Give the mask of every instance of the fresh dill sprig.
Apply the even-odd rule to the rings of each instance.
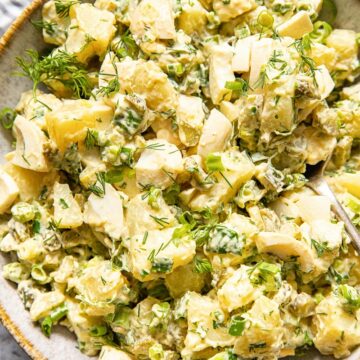
[[[98,134],[97,131],[89,128],[88,127],[87,132],[85,139],[85,145],[87,149],[90,149],[97,145],[98,138]]]
[[[204,258],[201,258],[196,256],[195,258],[194,267],[194,271],[197,273],[202,273],[211,272],[212,270],[212,266],[208,259]]]
[[[107,83],[107,86],[100,87],[98,91],[97,92],[98,95],[102,95],[107,97],[112,94],[119,92],[120,88],[120,83],[118,78],[117,75],[113,75],[115,76]]]
[[[91,96],[92,85],[84,65],[79,62],[74,55],[68,53],[62,50],[53,52],[48,56],[41,58],[39,54],[36,50],[27,50],[26,53],[28,58],[17,57],[16,60],[18,65],[22,71],[18,74],[21,76],[28,76],[33,82],[33,90],[36,91],[40,83],[45,83],[52,79],[60,82],[66,87],[70,89],[77,98],[87,98]]]
[[[52,22],[41,20],[31,20],[31,24],[38,30],[40,31],[44,30],[47,34],[52,35],[54,35],[56,31],[55,32],[55,28],[56,24]]]
[[[72,6],[79,3],[79,1],[77,0],[55,0],[55,9],[57,14],[60,18],[67,17],[69,16],[69,12],[71,7]]]
[[[121,35],[119,41],[115,44],[114,49],[114,50],[116,54],[119,58],[123,58],[128,56],[134,59],[138,56],[139,52],[139,48],[130,32],[128,30],[123,34]]]
[[[90,191],[99,197],[104,197],[105,193],[105,173],[103,172],[99,172],[96,174],[97,182],[89,187],[89,191]]]

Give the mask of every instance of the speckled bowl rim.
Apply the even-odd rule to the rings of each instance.
[[[2,55],[6,48],[9,44],[14,35],[22,26],[28,19],[31,14],[42,4],[47,0],[33,0],[22,12],[12,23],[4,34],[0,39],[0,55]]]
[[[14,323],[3,307],[0,304],[0,321],[7,329],[14,338],[32,359],[37,360],[47,360],[47,359],[24,334],[20,330]],[[0,39],[0,56],[4,54],[4,52],[15,34],[23,25],[28,19],[31,14],[43,4],[46,0],[33,0],[12,23],[4,34]]]

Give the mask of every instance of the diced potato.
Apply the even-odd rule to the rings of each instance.
[[[125,245],[129,250],[129,254],[131,262],[131,270],[135,278],[141,281],[147,281],[162,277],[171,272],[180,266],[188,264],[193,258],[195,254],[196,244],[191,238],[187,237],[181,239],[179,244],[177,240],[172,240],[175,227],[158,230],[151,230],[143,234],[130,238]]]
[[[129,201],[126,207],[126,222],[130,236],[141,234],[148,230],[158,230],[164,227],[170,227],[176,224],[175,216],[171,211],[169,207],[165,202],[161,194],[158,195],[152,207],[149,201],[149,195],[143,193],[137,195]],[[166,224],[160,224],[153,219],[155,218],[161,218],[166,219]]]
[[[251,179],[255,172],[255,167],[254,165],[245,153],[241,153],[237,151],[229,151],[221,154],[222,163],[225,169],[224,171],[215,175],[217,179],[217,183],[212,186],[210,190],[201,192],[194,196],[190,202],[189,207],[194,210],[200,210],[208,207],[214,210],[221,204],[225,204],[232,199],[240,188],[242,184]]]
[[[262,295],[262,288],[253,286],[249,278],[249,271],[250,267],[243,265],[238,269],[229,277],[218,291],[218,296],[221,307],[227,311],[230,312],[236,309],[240,308],[249,304]]]
[[[98,354],[99,350],[99,338],[90,335],[90,330],[100,325],[103,325],[103,321],[101,317],[94,317],[88,316],[83,312],[82,307],[82,303],[75,301],[69,297],[65,300],[68,308],[67,319],[69,321],[71,328],[74,332],[77,338],[79,344],[81,344],[83,353],[89,356],[94,356]]]
[[[226,118],[232,122],[233,122],[238,119],[240,114],[240,110],[238,106],[237,105],[232,103],[229,101],[222,101],[220,104],[220,111],[224,114]]]
[[[313,31],[313,25],[310,17],[308,12],[302,10],[297,13],[291,18],[279,26],[277,27],[277,31],[280,36],[288,36],[293,38],[298,39],[307,34]]]
[[[312,238],[316,240],[320,243],[325,243],[327,247],[332,250],[338,250],[342,244],[342,235],[344,228],[343,222],[333,223],[323,220],[316,220],[311,222],[311,230]]]
[[[99,360],[131,360],[135,359],[129,354],[117,348],[107,345],[103,346],[102,345],[101,351],[99,355]]]
[[[13,130],[16,140],[16,150],[13,159],[11,160],[12,164],[16,165],[25,169],[33,170],[37,172],[49,172],[49,167],[44,152],[44,147],[47,141],[45,134],[40,129],[38,126],[18,114],[14,122]]]
[[[319,220],[330,221],[331,219],[331,203],[328,197],[319,195],[309,196],[303,195],[296,203],[298,210],[298,212],[304,222],[310,223],[313,221]]]
[[[213,299],[208,296],[204,296],[190,291],[187,306],[188,331],[184,342],[185,346],[182,351],[182,356],[185,357],[189,356],[190,358],[193,353],[203,350],[209,347],[222,347],[234,345],[235,337],[228,334],[227,328],[220,326],[214,329],[213,321],[217,321],[216,316],[220,317],[225,316],[217,300]]]
[[[135,168],[137,181],[141,186],[152,185],[164,189],[171,185],[179,173],[183,171],[182,155],[178,148],[174,145],[167,142],[167,141],[160,139],[155,140],[149,140],[137,163]]]
[[[335,49],[332,48],[317,42],[313,42],[311,46],[310,55],[310,56],[314,61],[316,65],[317,66],[324,65],[330,71],[334,70],[337,55]]]
[[[10,153],[6,155],[7,163],[2,166],[3,170],[10,175],[18,186],[19,192],[20,200],[24,201],[28,201],[32,200],[37,199],[45,185],[48,186],[52,185],[55,180],[59,175],[54,171],[45,174],[26,169],[12,164],[11,161],[14,157],[14,153]]]
[[[283,322],[280,315],[279,305],[276,301],[272,300],[265,296],[259,296],[256,300],[252,308],[246,313],[241,316],[247,320],[247,325],[245,330],[241,336],[236,337],[234,348],[234,352],[242,357],[247,358],[262,357],[273,356],[278,357],[282,347],[283,335],[285,330],[283,326]],[[258,343],[265,344],[259,347],[251,346],[254,344],[260,344]]]
[[[153,41],[157,39],[164,39],[162,40],[174,39],[176,35],[174,20],[174,15],[172,7],[172,2],[169,0],[142,0],[137,6],[130,16],[130,31],[136,38],[142,41],[146,41],[145,37]]]
[[[200,273],[194,271],[194,264],[191,263],[184,266],[179,267],[171,273],[166,276],[165,281],[166,287],[168,288],[170,295],[174,298],[179,298],[184,295],[188,291],[192,291],[200,293],[205,284],[206,274]]]
[[[233,0],[228,3],[221,0],[213,0],[213,7],[216,13],[219,17],[222,22],[226,22],[253,9],[257,7],[256,0]]]
[[[262,69],[267,63],[273,53],[274,47],[274,40],[269,38],[263,38],[257,41],[252,44],[251,53],[249,83],[252,88],[258,80]]]
[[[186,34],[190,35],[194,33],[201,33],[204,31],[207,21],[207,12],[198,0],[186,0],[186,2],[183,2],[182,9],[180,14],[178,18],[178,27],[183,30]]]
[[[329,96],[333,90],[335,86],[335,84],[331,77],[329,72],[325,65],[320,65],[315,71],[315,79],[318,85],[317,89],[320,95],[320,99],[323,100]]]
[[[251,52],[253,42],[259,37],[255,36],[250,36],[243,39],[239,39],[236,43],[235,47],[235,51],[234,55],[232,59],[232,71],[240,73],[247,72],[250,70],[250,66]]]
[[[336,358],[342,358],[350,355],[350,351],[360,343],[360,325],[356,315],[345,311],[340,304],[338,299],[335,294],[331,294],[322,300],[316,308],[316,314],[313,321],[315,333],[314,344],[321,353],[327,355],[334,354]]]
[[[45,253],[45,250],[43,246],[42,238],[38,236],[34,236],[36,237],[29,238],[26,240],[20,243],[17,249],[19,259],[26,261],[30,263],[36,263],[41,261],[42,260]]]
[[[194,146],[198,143],[203,126],[205,115],[203,108],[203,102],[201,98],[193,96],[180,95],[177,110],[177,123],[179,127],[179,136],[182,143],[187,146]]]
[[[326,45],[330,47],[335,49],[338,54],[343,58],[349,58],[357,54],[356,33],[352,30],[338,29],[334,29],[331,33],[326,40]]]
[[[63,47],[68,52],[76,55],[79,61],[85,63],[94,56],[103,57],[108,47],[116,32],[115,23],[115,18],[114,14],[106,10],[99,9],[90,4],[84,4],[73,5],[70,10],[70,15],[71,21],[68,32],[68,36]]]
[[[55,111],[50,112],[46,114],[46,122],[50,138],[56,143],[60,151],[65,151],[67,147],[73,143],[81,142],[85,139],[87,130],[89,128],[93,128],[101,130],[106,129],[113,117],[113,109],[110,107],[100,102],[85,100],[67,100],[63,105]]]
[[[76,290],[89,306],[84,310],[90,315],[105,315],[109,313],[113,313],[115,309],[115,304],[109,302],[110,299],[114,301],[117,300],[126,303],[127,298],[125,285],[128,283],[126,279],[119,270],[113,268],[110,261],[95,257],[89,261],[84,269],[83,268],[80,275],[77,279],[73,279],[73,283]]]
[[[284,234],[272,232],[260,232],[255,239],[258,250],[261,253],[271,253],[275,255],[284,260],[288,260],[292,257],[296,257],[302,271],[306,273],[312,271],[315,267],[314,259],[313,254],[310,247],[306,243],[296,239]]]
[[[30,314],[32,321],[36,321],[48,315],[52,309],[62,304],[65,300],[65,296],[59,291],[55,290],[56,291],[52,291],[43,293],[39,293],[36,297],[30,309]]]
[[[340,184],[343,187],[350,193],[355,196],[359,198],[360,198],[360,185],[359,187],[360,181],[360,171],[353,173],[344,173],[339,176],[335,178],[336,183]]]
[[[302,133],[306,140],[307,145],[306,149],[307,157],[307,164],[314,165],[323,160],[326,160],[331,154],[333,150],[336,145],[336,137],[323,133],[321,130],[311,127],[304,128]]]
[[[57,182],[54,185],[54,220],[59,224],[59,228],[75,228],[80,226],[83,222],[83,218],[80,206],[75,200],[68,184],[61,184]]]
[[[341,92],[342,99],[346,99],[360,102],[360,83],[347,87],[344,87]]]
[[[197,149],[197,153],[204,159],[210,154],[215,152],[219,152],[224,150],[230,138],[232,131],[232,125],[230,121],[220,112],[216,109],[212,109],[210,114],[204,125]]]
[[[116,63],[118,78],[121,85],[120,91],[123,93],[136,93],[145,98],[148,108],[155,111],[167,113],[176,109],[177,103],[177,93],[167,76],[154,61],[132,60],[126,59],[120,63]]]
[[[19,189],[16,183],[12,177],[10,175],[0,168],[0,190],[1,188],[0,197],[0,214],[2,214],[7,211],[19,195]]]
[[[90,195],[84,209],[84,222],[95,228],[98,231],[106,232],[112,239],[119,239],[125,232],[123,217],[123,207],[122,200],[119,193],[114,189],[112,185],[105,183],[105,192],[103,197],[97,196],[95,193]],[[97,183],[97,186],[102,186],[101,184]]]
[[[45,27],[43,30],[43,36],[45,43],[59,46],[64,44],[66,40],[66,32],[69,25],[70,21],[68,17],[61,17],[57,14],[55,2],[54,0],[50,0],[43,5],[42,10],[42,20],[46,23],[50,24],[49,27]]]
[[[230,100],[232,91],[226,88],[225,89],[226,82],[230,82],[235,81],[235,77],[232,69],[232,65],[233,51],[231,46],[225,43],[220,45],[215,45],[211,48],[210,52],[209,63],[209,84],[211,99],[214,104],[220,104],[221,101],[226,100]]]

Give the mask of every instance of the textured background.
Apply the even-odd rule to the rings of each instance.
[[[13,20],[19,15],[23,8],[31,2],[31,0],[0,0],[0,36],[1,36]],[[25,360],[29,359],[29,358],[8,333],[0,323],[0,360]]]

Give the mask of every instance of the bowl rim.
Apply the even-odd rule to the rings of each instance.
[[[0,321],[13,337],[16,341],[21,347],[32,359],[37,360],[48,360],[26,336],[18,327],[12,320],[3,307],[0,304]],[[12,23],[0,39],[0,56],[4,55],[5,50],[9,45],[15,34],[24,24],[28,19],[31,14],[43,4],[47,0],[33,0]]]
[[[41,5],[47,0],[32,0],[32,1],[21,13],[11,24],[6,31],[0,38],[0,55],[2,55],[5,50],[10,43],[12,39],[15,34],[23,25],[28,19],[31,14]]]

